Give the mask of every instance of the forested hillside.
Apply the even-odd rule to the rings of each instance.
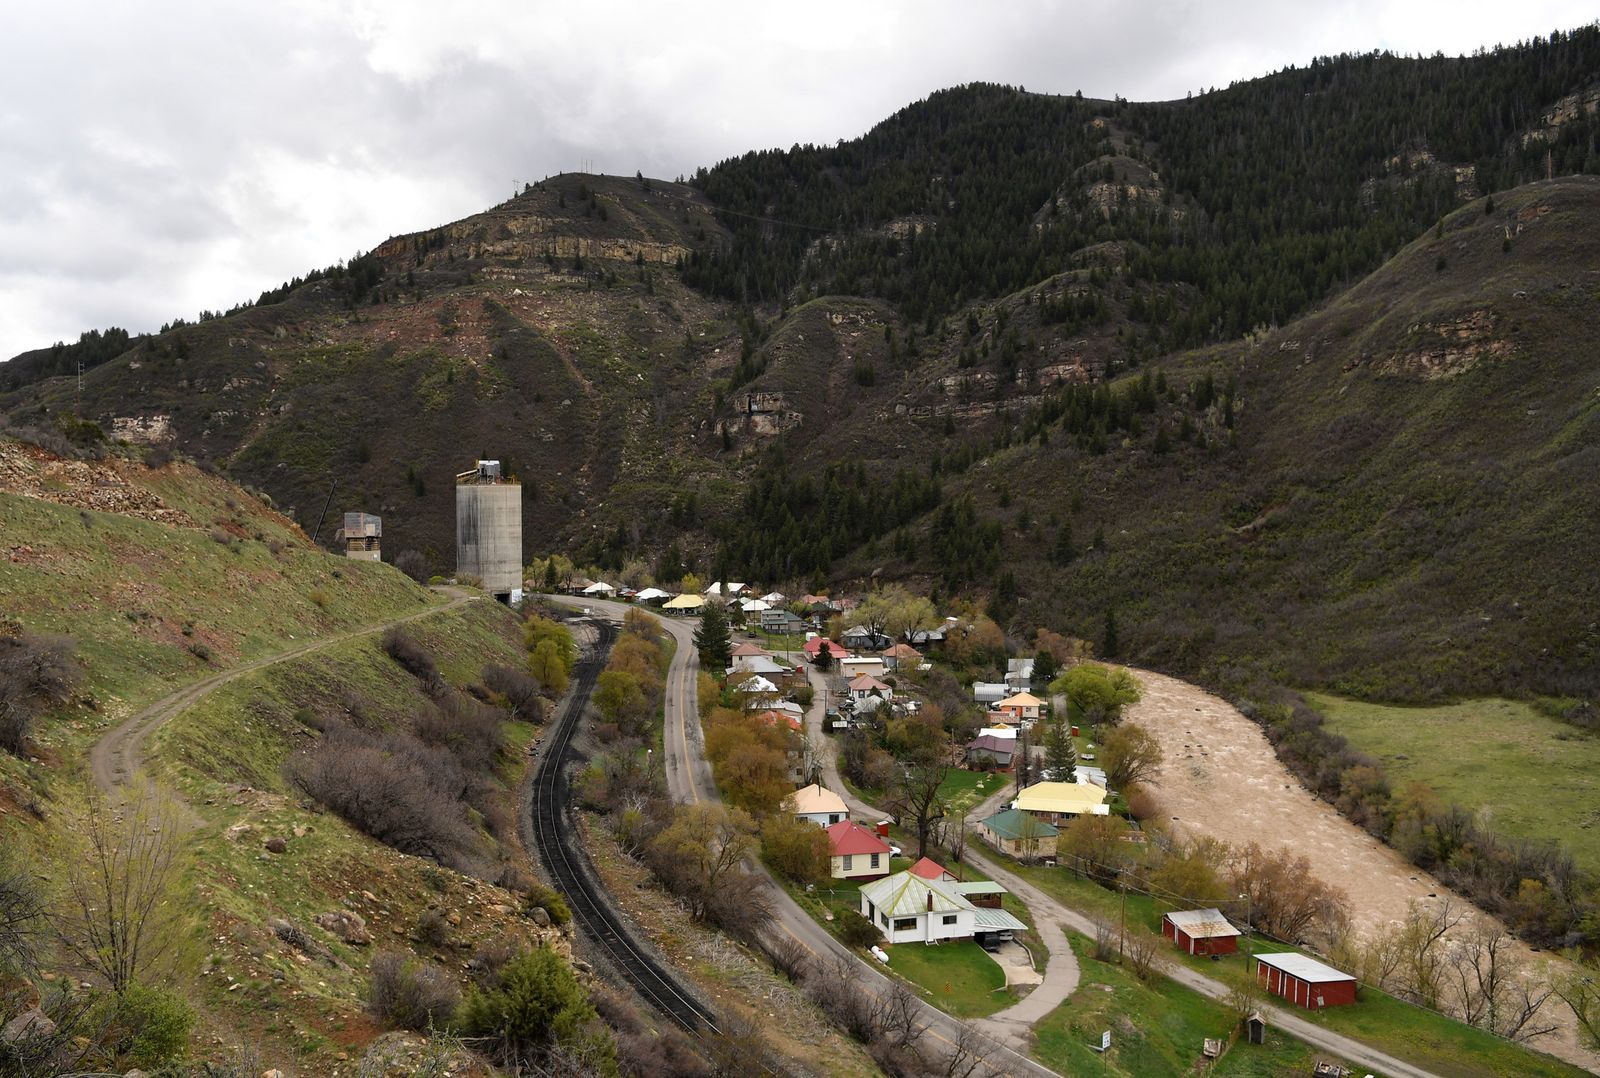
[[[371,252],[265,291],[251,303],[140,338],[101,333],[0,366],[0,410],[18,425],[165,442],[266,490],[313,530],[323,504],[384,515],[386,556],[417,549],[433,572],[453,568],[452,475],[483,452],[523,477],[529,556],[556,547],[634,581],[693,573],[804,589],[899,574],[988,607],[1021,636],[1040,623],[1098,640],[1115,619],[1124,655],[1219,683],[1259,676],[1377,696],[1428,699],[1468,691],[1592,692],[1593,522],[1592,309],[1600,163],[1600,29],[1594,26],[1466,58],[1333,57],[1174,103],[1099,101],[980,84],[938,92],[838,146],[748,153],[677,185],[638,177],[555,176],[477,217],[379,243]],[[65,372],[87,367],[81,398]]]

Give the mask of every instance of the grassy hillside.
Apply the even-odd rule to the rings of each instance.
[[[336,723],[373,731],[406,731],[441,698],[392,658],[376,633],[342,641],[228,681],[157,729],[145,747],[153,775],[182,798],[178,816],[156,831],[176,842],[178,865],[172,945],[139,981],[175,993],[195,1014],[195,1028],[182,1059],[321,1075],[353,1067],[383,1028],[368,1010],[370,967],[379,951],[400,949],[456,983],[477,949],[503,940],[571,953],[567,937],[520,915],[531,866],[515,835],[515,794],[536,727],[525,721],[500,724],[507,746],[474,781],[468,820],[484,871],[471,876],[386,846],[325,811],[289,780],[290,765]],[[517,615],[487,599],[451,608],[389,566],[352,562],[316,550],[292,523],[246,491],[184,463],[154,468],[124,458],[65,459],[9,439],[0,440],[0,632],[69,636],[84,674],[75,699],[42,717],[24,757],[0,752],[0,840],[37,878],[53,915],[71,910],[67,886],[93,794],[84,756],[99,735],[152,701],[210,673],[404,615],[436,611],[407,625],[407,635],[434,657],[446,685],[475,686],[486,663],[521,664],[523,651]],[[342,910],[364,921],[364,939],[318,923]],[[58,982],[65,957],[45,947],[41,987]],[[5,1017],[14,1017],[24,983],[8,978]],[[95,1057],[125,1070],[131,1056]]]
[[[180,462],[152,470],[132,461],[71,462],[7,439],[0,439],[0,583],[6,621],[29,631],[72,636],[86,668],[83,689],[93,710],[78,713],[72,726],[45,730],[45,743],[73,742],[131,714],[175,685],[306,640],[422,608],[438,600],[390,567],[331,557],[311,546],[292,522],[240,488]],[[118,511],[79,508],[97,503]]]
[[[1382,760],[1395,787],[1402,790],[1411,782],[1424,782],[1446,800],[1479,812],[1502,835],[1536,839],[1558,836],[1584,870],[1600,872],[1600,812],[1600,739],[1518,701],[1486,699],[1432,707],[1391,707],[1313,693],[1310,698],[1334,733],[1347,737],[1353,746]]]

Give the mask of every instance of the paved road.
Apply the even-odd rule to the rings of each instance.
[[[693,641],[694,622],[662,617],[662,623],[678,644],[667,678],[668,690],[664,734],[668,791],[679,802],[720,801],[720,797],[701,749],[703,742],[698,719],[696,676],[700,668]],[[762,865],[747,866],[766,880],[768,897],[774,913],[770,930],[774,937],[798,941],[816,960],[830,963],[840,955],[855,965],[857,984],[875,995],[887,994],[896,986],[886,976],[856,956],[813,919],[773,880]],[[920,1018],[928,1025],[923,1035],[947,1051],[960,1043],[984,1058],[997,1074],[1033,1078],[1051,1078],[1055,1073],[989,1036],[976,1026],[970,1026],[926,1004],[920,1004]],[[547,597],[566,605],[590,608],[596,613],[620,620],[630,607],[625,604],[563,596]]]
[[[973,1025],[1017,1051],[1026,1055],[1033,1043],[1032,1026],[1066,1000],[1080,983],[1080,966],[1060,925],[1037,903],[1041,896],[1030,887],[1024,891],[1007,885],[1014,895],[1027,906],[1035,921],[1035,930],[1049,955],[1042,981],[1017,1003],[984,1019],[973,1021]],[[842,781],[837,764],[836,742],[823,732],[827,703],[827,676],[808,665],[808,678],[814,690],[814,701],[806,716],[806,731],[816,748],[826,787],[842,794],[853,814],[869,823],[888,818],[883,811],[854,797]],[[968,820],[977,820],[999,809],[1013,794],[1007,784],[976,807]]]
[[[1029,1028],[1065,1000],[1077,983],[1078,967],[1064,934],[1064,927],[1093,937],[1095,929],[1093,918],[1069,908],[1004,868],[995,857],[977,850],[969,843],[963,858],[1008,889],[1028,908],[1052,956],[1045,983],[1016,1005],[974,1024],[1009,1044],[1025,1043]],[[1277,1027],[1316,1047],[1389,1078],[1435,1078],[1439,1076],[1352,1039],[1329,1031],[1280,1007],[1262,1006],[1261,1010]],[[884,819],[884,811],[854,797],[840,779],[832,741],[821,737],[821,715],[814,719],[824,776],[830,787],[840,792],[851,810],[865,819]],[[1230,990],[1226,985],[1178,963],[1158,961],[1159,972],[1193,990],[1218,1001],[1226,1001]],[[1071,986],[1045,995],[1061,952],[1069,956],[1072,970]],[[989,807],[1010,793],[992,795],[984,804]],[[808,713],[808,730],[814,717]],[[812,673],[813,685],[819,675]]]
[[[319,639],[224,670],[188,685],[157,701],[105,733],[90,750],[90,763],[93,780],[102,791],[111,792],[115,787],[128,785],[143,765],[143,746],[155,730],[220,686],[240,676],[344,642],[459,607],[468,602],[483,598],[483,594],[455,588],[439,588],[453,599],[442,606],[433,606],[362,628]]]

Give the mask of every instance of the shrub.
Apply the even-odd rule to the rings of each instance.
[[[494,1046],[494,1054],[501,1063],[511,1065],[534,1058],[552,1043],[581,1041],[585,1026],[597,1016],[569,966],[550,949],[539,948],[507,963],[492,987],[472,990],[461,1010],[460,1026],[465,1036],[482,1038]]]
[[[399,627],[392,627],[383,633],[381,645],[386,654],[414,676],[426,683],[438,682],[440,676],[436,661],[431,652]]]
[[[508,666],[491,664],[484,667],[481,675],[484,685],[499,703],[505,707],[511,719],[538,723],[542,718],[539,696],[541,687],[538,681],[527,673]]]
[[[423,1031],[446,1022],[460,1006],[461,994],[456,982],[440,968],[397,951],[384,951],[375,956],[371,965],[368,1005],[375,1018],[390,1028],[402,1028]]]
[[[75,643],[68,637],[49,637],[23,632],[13,636],[0,635],[0,748],[15,755],[25,755],[34,722],[45,708],[63,704],[70,698],[82,675],[82,669],[75,656]]]
[[[419,552],[413,549],[406,549],[395,556],[393,566],[418,583],[423,584],[428,582],[428,566],[427,559]]]
[[[535,908],[543,908],[550,917],[552,922],[557,925],[563,925],[571,921],[571,911],[563,895],[542,883],[533,882],[524,895],[524,908],[530,911]]]
[[[200,642],[193,642],[188,645],[188,650],[197,658],[204,662],[210,662],[212,657],[212,653],[208,646]]]
[[[879,943],[882,939],[881,933],[875,924],[859,913],[853,910],[844,912],[836,922],[838,935],[843,942],[852,947],[867,948]]]
[[[109,1012],[106,1016],[106,1045],[116,1056],[140,1068],[152,1068],[168,1062],[185,1053],[195,1014],[180,996],[168,990],[141,985],[133,985],[120,995],[109,998]]]
[[[404,734],[360,731],[332,722],[315,748],[290,766],[290,778],[303,791],[365,833],[402,852],[430,858],[464,872],[480,867],[483,844],[458,796],[471,785],[458,760],[446,750],[429,747]]]
[[[450,944],[450,924],[445,910],[438,907],[430,907],[419,915],[416,928],[417,937],[420,941],[437,948],[443,948]]]
[[[314,589],[307,594],[308,600],[320,609],[325,609],[328,603],[329,599],[328,595],[321,589]]]
[[[231,534],[221,527],[214,527],[209,531],[209,536],[212,541],[220,545],[228,545],[232,542],[232,538]]]
[[[505,740],[499,712],[457,692],[452,692],[434,701],[430,701],[413,717],[412,728],[417,738],[426,745],[443,748],[452,753],[470,774],[487,775],[492,771],[504,750]]]

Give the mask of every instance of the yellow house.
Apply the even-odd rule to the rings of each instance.
[[[1041,782],[1025,788],[1013,802],[1011,807],[1028,813],[1045,822],[1059,825],[1079,815],[1109,815],[1110,808],[1106,801],[1107,794],[1104,788],[1091,784],[1056,782]]]

